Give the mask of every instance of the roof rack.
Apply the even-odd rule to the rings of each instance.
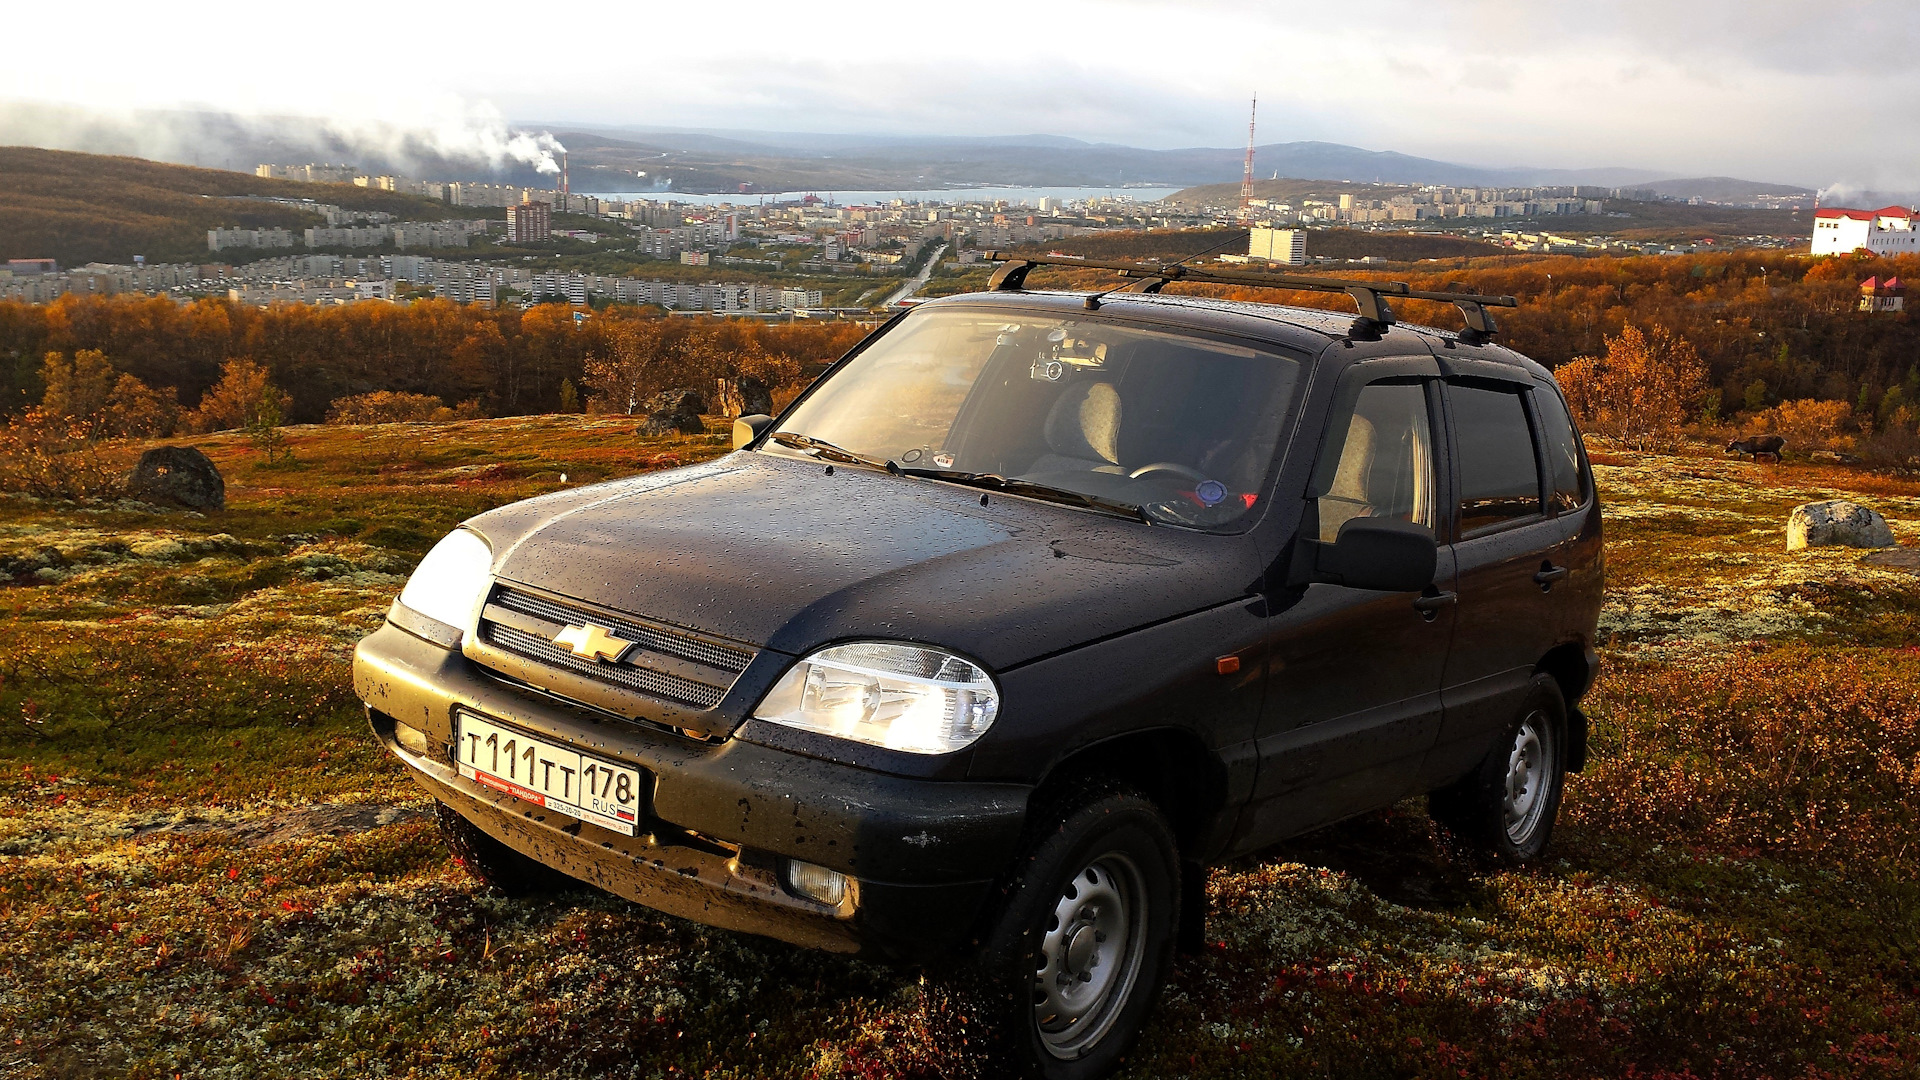
[[[1134,282],[1128,286],[1087,296],[1086,307],[1097,310],[1101,298],[1114,291],[1157,293],[1168,283],[1186,282],[1264,287],[1305,291],[1345,293],[1354,299],[1359,313],[1349,337],[1375,340],[1396,321],[1386,298],[1399,297],[1452,303],[1460,309],[1467,325],[1458,338],[1468,344],[1486,344],[1499,330],[1486,307],[1518,307],[1515,297],[1415,290],[1404,282],[1363,280],[1250,271],[1223,271],[1177,264],[1153,265],[1092,260],[1063,256],[1042,256],[988,250],[983,258],[1002,263],[990,277],[989,291],[1022,291],[1028,274],[1035,266],[1050,265],[1115,271]]]

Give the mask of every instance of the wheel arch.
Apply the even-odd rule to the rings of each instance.
[[[1535,673],[1549,675],[1559,687],[1566,705],[1567,737],[1565,767],[1568,772],[1583,771],[1588,755],[1588,719],[1579,707],[1579,703],[1591,686],[1598,669],[1598,656],[1585,642],[1567,642],[1549,651],[1536,666]]]
[[[1166,727],[1121,734],[1074,750],[1053,765],[1037,787],[1031,805],[1037,809],[1058,803],[1090,784],[1113,780],[1134,788],[1157,805],[1172,824],[1184,860],[1207,862],[1231,832],[1227,800],[1227,768],[1194,732],[1183,728]]]

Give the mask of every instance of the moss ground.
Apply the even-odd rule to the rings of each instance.
[[[0,501],[0,1075],[28,1077],[991,1076],[991,1027],[950,980],[811,953],[681,922],[593,892],[529,901],[491,896],[445,858],[419,793],[372,744],[348,688],[347,657],[433,538],[473,511],[561,486],[720,454],[720,436],[637,441],[624,421],[543,419],[293,430],[294,464],[269,467],[232,436],[202,442],[228,476],[230,510],[204,517],[128,506]],[[1860,551],[1783,552],[1786,510],[1812,498],[1850,496],[1885,512],[1903,544],[1920,543],[1920,485],[1834,468],[1620,454],[1598,468],[1610,534],[1604,677],[1587,704],[1595,726],[1592,766],[1572,781],[1554,847],[1538,867],[1490,874],[1457,857],[1414,800],[1213,872],[1207,952],[1183,961],[1126,1076],[1861,1077],[1920,1076],[1920,703],[1920,574],[1864,562]]]

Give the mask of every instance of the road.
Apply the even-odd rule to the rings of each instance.
[[[947,244],[943,243],[935,249],[917,274],[887,298],[881,307],[891,307],[903,300],[909,298],[927,283],[947,248]]]

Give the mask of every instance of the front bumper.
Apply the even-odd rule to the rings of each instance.
[[[491,678],[463,655],[388,623],[361,642],[355,652],[354,687],[370,711],[375,732],[426,789],[501,842],[571,876],[658,910],[719,927],[769,936],[803,946],[915,960],[962,948],[1020,836],[1030,789],[1017,785],[930,781],[887,775],[734,739],[709,744],[595,715]],[[571,747],[637,766],[652,777],[651,818],[631,837],[521,801],[463,778],[446,755],[457,707],[467,709]],[[833,909],[790,893],[781,882],[784,859],[799,859],[845,873],[855,880],[852,898]],[[392,738],[395,719],[426,732],[432,749],[424,756],[403,749]]]

